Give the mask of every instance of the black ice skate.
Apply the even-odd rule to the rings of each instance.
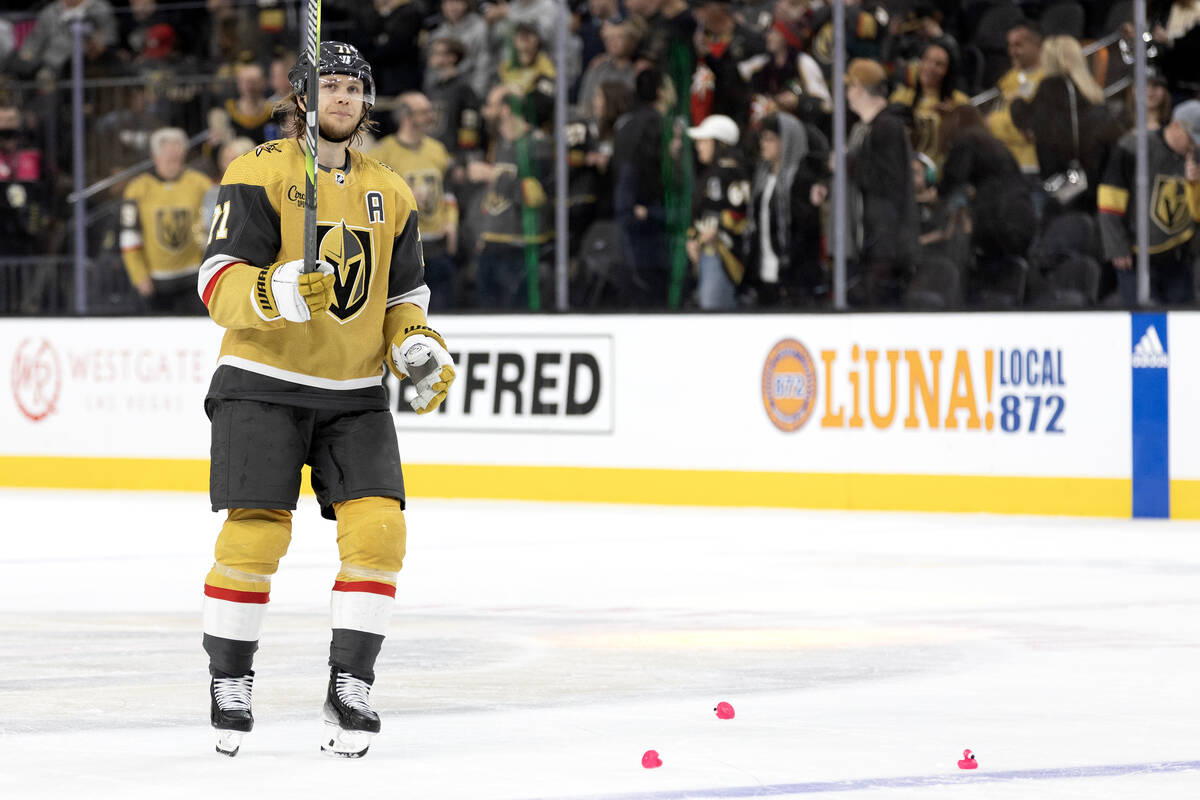
[[[333,756],[349,758],[360,758],[366,754],[372,737],[380,731],[380,718],[368,703],[371,683],[336,668],[332,668],[323,712],[325,723],[325,736],[321,746],[322,751]]]
[[[218,753],[232,757],[237,755],[243,735],[252,730],[254,721],[251,709],[251,696],[254,672],[238,677],[227,677],[213,678],[210,685],[211,705],[211,725],[217,730],[218,736],[216,747]]]

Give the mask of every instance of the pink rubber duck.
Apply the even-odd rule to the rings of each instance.
[[[963,758],[957,762],[960,769],[975,769],[979,766],[974,755],[970,749],[965,749],[963,752]]]

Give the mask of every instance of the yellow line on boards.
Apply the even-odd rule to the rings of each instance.
[[[1037,514],[1114,517],[1130,517],[1132,510],[1130,479],[830,473],[524,466],[411,464],[405,466],[406,490],[414,496],[432,497],[705,506]],[[172,491],[207,491],[209,465],[206,460],[14,456],[0,456],[0,487]],[[1172,481],[1172,498],[1177,517],[1200,518],[1200,481]]]
[[[1194,480],[1172,479],[1170,483],[1170,511],[1172,519],[1200,519],[1200,480]]]

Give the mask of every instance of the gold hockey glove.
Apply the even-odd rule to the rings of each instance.
[[[403,329],[394,338],[390,349],[393,371],[402,379],[408,376],[416,389],[418,395],[409,403],[418,414],[428,413],[434,410],[445,400],[449,387],[455,378],[454,365],[441,336],[434,330],[422,325],[414,325]]]

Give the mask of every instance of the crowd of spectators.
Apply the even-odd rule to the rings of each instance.
[[[393,0],[324,0],[323,37],[355,44],[375,69],[376,129],[360,147],[405,175],[418,202],[429,277],[439,309],[537,309],[553,291],[555,247],[555,137],[567,139],[570,300],[575,308],[817,309],[831,305],[832,64],[833,8],[824,0]],[[1126,307],[1136,305],[1136,210],[1150,208],[1151,300],[1164,305],[1194,305],[1200,192],[1200,0],[1159,0],[1148,5],[1150,197],[1138,198],[1132,88],[1131,3],[1094,0],[845,0],[847,133],[846,149],[848,301],[859,308]],[[286,96],[304,4],[289,0],[54,0],[13,2],[0,20],[0,257],[68,254],[71,179],[70,80],[75,20],[83,20],[87,180],[122,179],[89,198],[89,251],[94,269],[125,269],[130,296],[152,309],[185,311],[184,305],[154,302],[155,287],[193,265],[171,262],[158,269],[131,243],[165,236],[147,227],[168,219],[171,236],[202,240],[220,217],[211,194],[185,214],[144,207],[162,194],[127,171],[140,163],[160,185],[177,182],[184,164],[162,173],[162,147],[183,144],[188,177],[215,182],[233,157],[281,135],[274,104]],[[554,126],[554,97],[564,83],[571,111],[565,128]],[[559,7],[567,10],[565,53],[555,56]],[[1084,45],[1112,35],[1116,39],[1085,56]]]

